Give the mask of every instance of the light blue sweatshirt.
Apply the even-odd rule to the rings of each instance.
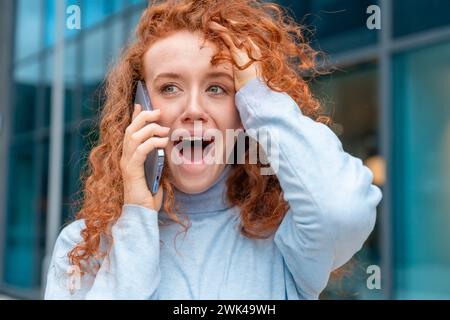
[[[48,273],[45,299],[316,299],[327,284],[330,272],[344,264],[360,249],[375,226],[376,208],[382,197],[380,189],[372,184],[373,174],[360,160],[343,151],[341,142],[329,128],[304,116],[295,102],[288,94],[273,91],[257,78],[250,81],[236,93],[235,101],[245,128],[277,130],[279,144],[275,146],[279,160],[279,167],[276,173],[290,208],[275,234],[264,240],[250,239],[239,233],[239,208],[231,206],[225,199],[226,179],[231,167],[226,168],[211,188],[200,194],[190,195],[176,192],[176,201],[183,207],[192,224],[185,236],[178,224],[159,226],[158,220],[167,221],[167,216],[163,211],[157,212],[138,205],[124,204],[120,218],[112,228],[113,244],[108,258],[104,259],[97,274],[83,276],[80,283],[68,274],[72,269],[66,254],[81,240],[80,232],[84,227],[84,220],[77,220],[64,228],[57,239]]]

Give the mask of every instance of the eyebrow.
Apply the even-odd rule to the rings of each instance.
[[[177,79],[181,79],[182,77],[180,74],[171,72],[164,72],[166,73],[161,73],[156,76],[155,77],[153,81],[155,81],[162,78]],[[206,77],[209,78],[224,77],[228,79],[233,82],[234,82],[234,80],[232,76],[227,73],[218,71],[216,72],[209,72]]]

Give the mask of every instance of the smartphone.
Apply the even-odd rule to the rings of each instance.
[[[146,180],[147,185],[153,196],[157,193],[160,183],[161,177],[163,170],[165,153],[163,148],[155,148],[148,154],[146,159],[144,163],[144,169]],[[142,106],[142,110],[147,110],[151,111],[153,109],[148,91],[144,81],[140,80],[137,84],[136,92],[135,97],[134,104],[139,104]]]

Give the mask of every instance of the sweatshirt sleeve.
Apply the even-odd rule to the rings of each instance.
[[[374,227],[376,216],[376,208],[382,197],[380,189],[372,184],[373,176],[370,170],[357,158],[343,151],[342,145],[337,136],[325,125],[314,121],[303,114],[294,100],[286,93],[282,93],[271,90],[262,80],[256,78],[251,80],[236,93],[235,101],[245,128],[249,136],[261,143],[260,132],[265,130],[270,136],[270,144],[262,145],[268,160],[282,187],[284,199],[289,203],[290,208],[276,232],[274,239],[294,280],[299,294],[305,299],[316,299],[327,284],[330,272],[347,262],[362,246]]]
[[[87,273],[81,277],[70,263],[67,255],[82,239],[80,233],[84,227],[84,220],[77,220],[63,229],[58,238],[55,245],[47,276],[45,299],[157,299],[160,279],[159,258],[160,251],[158,217],[157,212],[141,206],[132,204],[125,204],[122,209],[122,214],[112,228],[113,243],[108,255],[104,258],[97,273],[93,275]]]

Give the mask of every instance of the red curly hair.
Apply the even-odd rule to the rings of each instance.
[[[304,37],[304,30],[280,5],[254,0],[170,0],[168,1],[152,1],[141,17],[136,30],[136,39],[127,47],[118,63],[107,76],[105,93],[106,101],[102,110],[100,120],[99,140],[90,153],[88,167],[83,177],[84,185],[82,205],[77,215],[77,219],[85,219],[85,228],[81,231],[82,242],[78,243],[69,254],[70,261],[84,272],[91,259],[101,258],[107,255],[107,251],[100,251],[100,240],[104,238],[112,244],[111,227],[121,214],[124,199],[122,175],[119,164],[125,130],[132,120],[132,103],[136,82],[143,78],[143,55],[154,42],[177,30],[199,31],[219,49],[210,62],[215,65],[225,60],[242,69],[248,66],[238,66],[231,57],[220,54],[225,46],[219,35],[208,28],[208,22],[214,21],[226,27],[235,43],[240,43],[238,39],[251,39],[261,50],[262,57],[260,59],[261,73],[269,87],[276,91],[288,93],[299,105],[304,115],[328,125],[332,123],[330,118],[322,114],[321,105],[313,96],[306,81],[301,75],[312,75],[316,73],[317,52],[310,47]],[[227,196],[230,202],[241,209],[241,233],[250,238],[265,238],[274,233],[290,206],[283,198],[283,193],[276,175],[260,175],[261,164],[241,164],[233,166],[227,181]],[[162,179],[162,186],[165,194],[163,208],[174,222],[179,223],[187,230],[188,226],[181,221],[178,213],[174,206],[174,193],[169,174],[166,169]],[[247,42],[243,42],[241,48],[245,48],[252,62],[257,60],[251,54],[251,48]]]

